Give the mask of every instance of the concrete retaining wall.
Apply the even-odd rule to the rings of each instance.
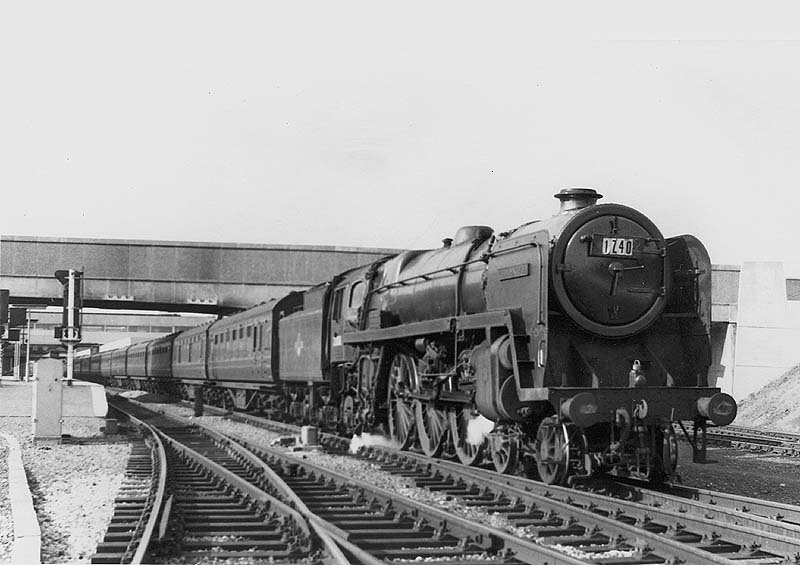
[[[723,376],[716,384],[739,400],[756,391],[800,362],[800,303],[789,291],[797,280],[787,275],[786,265],[781,262],[745,262],[740,270],[737,307],[734,311],[723,346],[726,351],[721,362],[725,367]]]

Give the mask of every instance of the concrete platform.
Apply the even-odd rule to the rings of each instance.
[[[63,386],[63,417],[105,417],[108,409],[105,397],[104,387],[98,384],[81,381],[73,381],[72,386]],[[34,382],[25,382],[3,378],[0,382],[0,416],[31,416],[33,403],[33,388]]]

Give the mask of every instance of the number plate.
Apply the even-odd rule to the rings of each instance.
[[[592,236],[589,254],[592,256],[609,256],[626,257],[639,256],[642,252],[645,244],[645,240],[641,238],[631,238],[613,237],[605,235],[596,234]]]
[[[633,256],[635,245],[635,240],[631,238],[625,238],[603,237],[601,247],[601,255],[626,256]]]

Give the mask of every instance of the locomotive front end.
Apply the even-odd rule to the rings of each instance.
[[[711,317],[710,258],[701,243],[690,235],[665,239],[655,224],[637,210],[617,204],[595,205],[600,195],[589,189],[566,189],[555,196],[563,202],[560,214],[554,218],[550,268],[551,302],[548,335],[548,361],[544,384],[548,389],[548,400],[555,414],[539,422],[534,450],[540,474],[549,482],[563,482],[569,474],[587,475],[597,469],[661,481],[673,474],[677,460],[677,444],[673,423],[691,419],[700,430],[708,419],[717,426],[732,423],[737,409],[733,398],[708,384],[707,376],[712,357],[710,333]],[[561,459],[544,456],[542,449],[560,454]]]

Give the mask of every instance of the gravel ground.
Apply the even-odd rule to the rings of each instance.
[[[97,443],[82,445],[33,443],[29,417],[0,417],[0,429],[15,436],[19,440],[23,453],[23,460],[36,511],[42,531],[42,561],[48,563],[88,563],[98,544],[102,540],[113,511],[113,501],[119,489],[130,452],[130,446],[126,437],[108,438],[118,443]],[[105,422],[97,418],[66,418],[61,431],[76,438],[89,438],[101,435],[99,427]],[[11,516],[0,503],[0,527]],[[5,481],[3,488],[7,490],[6,460],[3,455],[1,471]]]
[[[736,494],[744,496],[796,505],[800,505],[800,458],[770,455],[728,448],[708,448],[707,464],[692,463],[691,447],[683,441],[680,445],[680,455],[678,471],[684,485]]]

